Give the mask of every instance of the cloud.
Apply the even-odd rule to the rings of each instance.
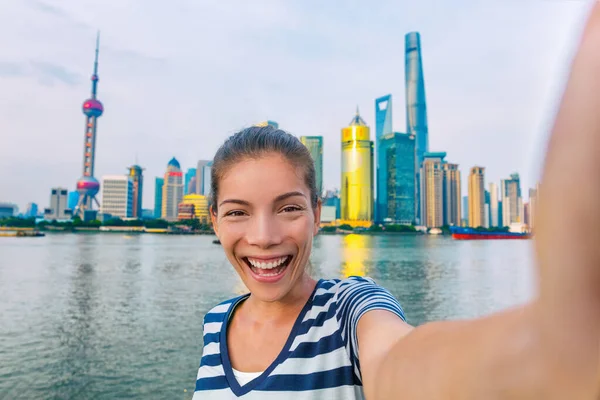
[[[0,77],[17,77],[22,76],[26,74],[26,68],[23,64],[11,62],[4,62],[0,61]]]
[[[31,65],[33,69],[33,73],[38,79],[41,84],[52,85],[57,82],[72,86],[78,85],[82,79],[81,75],[69,70],[67,67],[50,63],[37,61],[32,61]]]
[[[64,10],[60,8],[42,1],[36,0],[29,0],[29,2],[32,7],[45,13],[51,14],[55,16],[60,16],[62,17],[67,15]]]

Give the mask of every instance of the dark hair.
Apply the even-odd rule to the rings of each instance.
[[[314,162],[309,151],[299,139],[284,131],[269,125],[262,127],[255,126],[241,130],[226,140],[216,153],[211,170],[211,200],[213,212],[217,213],[217,201],[219,190],[219,183],[226,172],[236,163],[246,158],[257,159],[269,153],[276,153],[281,155],[294,165],[303,169],[305,182],[310,191],[310,201],[314,210],[317,206],[319,195],[317,191]]]

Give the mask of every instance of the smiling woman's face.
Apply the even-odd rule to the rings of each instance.
[[[211,213],[214,228],[228,258],[253,296],[263,301],[276,301],[284,299],[300,282],[305,273],[312,247],[313,236],[318,232],[320,217],[320,202],[314,210],[310,202],[311,194],[305,182],[303,170],[295,166],[279,154],[271,153],[257,159],[245,159],[231,166],[220,180],[217,202],[217,214]]]

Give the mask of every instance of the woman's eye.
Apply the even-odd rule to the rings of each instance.
[[[231,211],[225,214],[225,216],[231,216],[235,217],[242,216],[245,214],[241,211],[239,211],[233,210],[235,211]]]
[[[298,206],[287,206],[282,209],[283,212],[291,212],[298,211],[302,210],[302,208]]]

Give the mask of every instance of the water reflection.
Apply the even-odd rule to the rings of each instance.
[[[370,259],[371,250],[369,246],[370,236],[364,235],[350,234],[343,237],[343,244],[341,247],[343,261],[341,265],[341,275],[345,278],[351,276],[360,276],[362,277],[368,275],[369,271],[367,264]]]

